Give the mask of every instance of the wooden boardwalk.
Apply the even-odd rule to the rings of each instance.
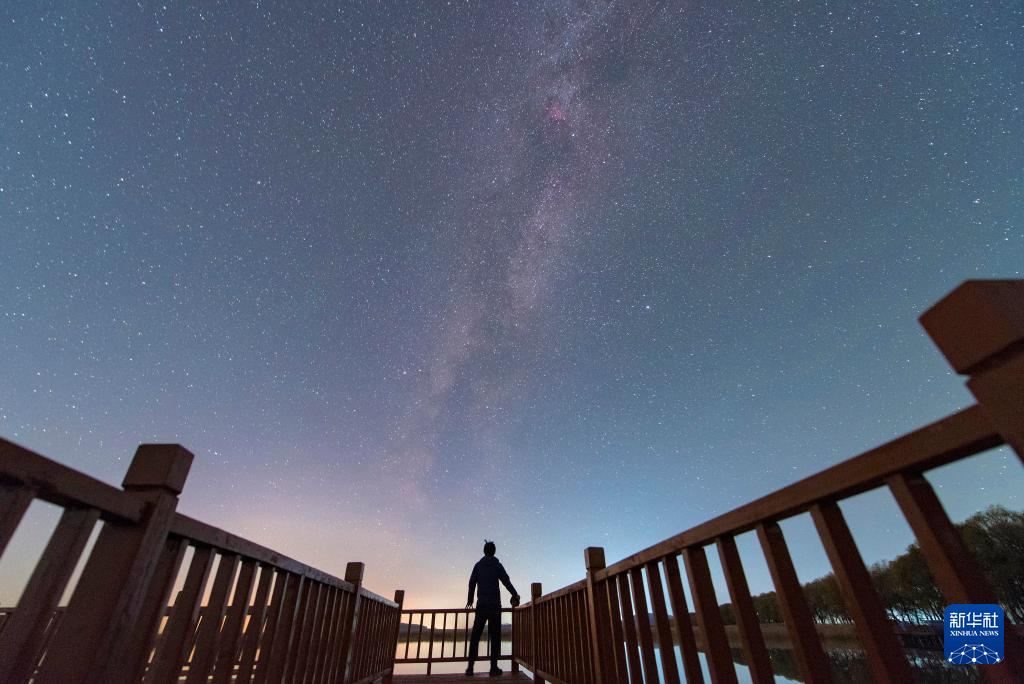
[[[499,677],[489,677],[485,671],[481,673],[477,673],[474,677],[468,677],[461,673],[427,675],[423,674],[401,675],[394,675],[393,679],[401,684],[465,684],[469,682],[496,682],[513,680],[518,681],[530,681],[529,677],[522,672],[516,673],[506,672]]]

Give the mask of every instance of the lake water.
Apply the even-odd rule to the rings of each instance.
[[[975,666],[951,666],[936,651],[909,651],[916,679],[921,684],[964,684],[984,681]],[[829,648],[827,652],[837,684],[859,684],[872,679],[866,657],[861,650],[846,648]],[[777,683],[801,682],[792,650],[784,648],[768,648]],[[464,642],[460,641],[435,642],[433,646],[434,657],[450,657],[454,654],[461,658],[464,651]],[[732,653],[738,680],[743,684],[752,683],[749,670],[745,664],[745,658],[741,649],[733,649]],[[432,663],[432,673],[456,673],[464,671],[466,662]],[[425,664],[399,664],[396,668],[396,674],[421,673],[425,671]],[[706,681],[711,681],[705,655],[701,652],[699,656]],[[483,654],[476,667],[476,671],[486,671],[489,663]],[[678,670],[682,679],[682,661],[678,645],[675,649]],[[511,642],[505,639],[502,643],[502,653],[511,653]],[[429,643],[423,642],[420,646],[420,656],[426,657]],[[509,660],[499,663],[506,672],[510,667]],[[415,655],[416,643],[414,639],[411,644],[410,656]],[[399,646],[398,657],[404,656],[404,643]],[[484,651],[484,644],[482,639],[480,651]],[[657,660],[660,672],[660,656]]]

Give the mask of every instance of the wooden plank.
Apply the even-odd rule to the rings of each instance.
[[[717,539],[717,547],[731,600],[736,621],[753,684],[770,683],[775,681],[768,652],[760,625],[760,621],[753,604],[741,559],[734,538],[730,534]]]
[[[757,525],[757,534],[766,558],[776,591],[776,596],[791,639],[795,659],[805,680],[812,683],[832,681],[831,671],[799,580],[780,527],[775,522],[764,522]]]
[[[651,628],[642,571],[642,567],[637,566],[630,571],[634,605],[637,618],[637,632],[639,637],[641,661],[643,668],[645,680],[650,683],[659,681],[659,677],[653,647],[653,636]]]
[[[236,684],[249,684],[254,674],[254,668],[257,652],[260,647],[261,640],[268,610],[268,605],[271,595],[271,587],[274,576],[273,568],[265,565],[259,565],[259,578],[250,617],[245,627],[240,651],[238,672]]]
[[[643,684],[644,680],[638,650],[638,643],[635,620],[631,600],[631,592],[628,573],[621,573],[615,579],[618,584],[618,590],[623,624],[625,632],[626,653],[629,673],[629,681],[635,684]]]
[[[854,620],[860,642],[866,653],[868,663],[877,682],[898,683],[911,681],[913,676],[899,638],[874,587],[872,580],[838,505],[834,502],[822,502],[811,507],[811,515],[830,561],[845,604]]]
[[[188,657],[186,649],[190,643],[199,619],[199,612],[205,586],[213,564],[214,552],[210,547],[195,547],[182,590],[176,598],[162,636],[157,645],[157,650],[151,666],[147,672],[145,680],[148,684],[156,684],[166,682],[176,682],[183,663]]]
[[[909,469],[923,470],[936,467],[1003,444],[1003,440],[981,407],[972,406],[855,457],[822,471],[649,547],[618,562],[597,574],[599,580],[664,557],[685,547],[713,543],[717,537],[728,534],[736,535],[754,528],[760,521],[770,519],[779,520],[804,512],[818,500],[845,498],[883,485],[887,477]]]
[[[241,563],[230,607],[226,612],[226,618],[222,628],[214,666],[213,681],[217,684],[231,684],[235,678],[235,667],[238,659],[243,631],[256,576],[257,562],[246,558]]]
[[[63,513],[23,591],[16,610],[11,613],[0,632],[0,682],[14,682],[27,680],[38,664],[47,630],[58,603],[99,516],[98,509],[67,509]]]
[[[999,603],[985,575],[979,570],[972,556],[929,483],[920,475],[900,474],[888,479],[889,487],[916,537],[921,551],[938,586],[949,604],[968,603]],[[1012,681],[1010,673],[1024,672],[1024,640],[1017,631],[1006,630],[1004,637],[1005,656],[1000,664],[982,667],[988,681]]]
[[[194,654],[190,663],[188,675],[186,680],[187,684],[207,684],[209,675],[214,664],[221,635],[221,625],[227,605],[229,593],[240,562],[239,556],[222,554],[209,598],[202,615],[197,634]]]
[[[136,523],[141,520],[145,509],[145,504],[115,487],[40,455],[12,442],[0,438],[0,507],[0,541],[2,543],[5,517],[4,490],[34,489],[36,497],[65,508],[97,508],[102,519],[124,523]],[[1,555],[5,544],[0,543]]]
[[[704,547],[688,547],[682,551],[697,616],[702,629],[709,670],[713,684],[726,683],[733,684],[737,682],[735,667],[732,660],[731,651],[715,592]]]
[[[674,553],[664,559],[666,577],[671,605],[676,624],[677,631],[679,635],[681,656],[687,684],[703,684],[704,680],[689,609],[683,588],[678,560]]]
[[[658,637],[659,653],[662,665],[662,673],[663,681],[669,684],[680,684],[679,672],[676,662],[674,641],[668,616],[663,586],[658,562],[650,562],[646,567],[649,587],[651,594],[651,604],[654,614]]]

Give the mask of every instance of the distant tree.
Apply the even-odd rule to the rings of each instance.
[[[736,624],[736,621],[732,604],[730,603],[720,604],[720,611],[724,625],[732,625]]]
[[[783,621],[775,592],[766,592],[753,597],[754,609],[758,616],[761,623],[778,623]]]
[[[847,611],[839,590],[838,584],[834,576],[830,574],[803,585],[804,591],[813,617],[817,622],[840,623],[851,623],[852,619]]]
[[[967,520],[960,528],[966,544],[973,554],[995,590],[1001,605],[1014,622],[1024,625],[1024,513],[1011,511],[996,505],[976,514]]]

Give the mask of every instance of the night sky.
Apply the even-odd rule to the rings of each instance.
[[[518,3],[13,2],[0,5],[0,435],[117,485],[138,442],[181,442],[197,456],[178,509],[340,576],[348,560],[364,560],[371,590],[408,589],[408,605],[462,605],[466,578],[485,538],[492,539],[521,594],[536,580],[551,590],[583,577],[583,547],[603,544],[611,561],[969,404],[971,398],[916,322],[917,315],[966,278],[1021,277],[1024,270],[1024,12],[1019,2],[742,3],[610,2]],[[993,502],[1024,509],[1024,478],[1018,461],[1003,449],[941,470],[931,478],[957,520]],[[877,491],[843,505],[867,561],[895,556],[912,540],[889,494]],[[825,555],[806,516],[783,524],[804,581],[826,573]],[[39,504],[17,542],[36,550],[56,516]],[[770,585],[755,539],[739,540],[755,593]],[[0,567],[0,603],[10,604],[27,551]]]

